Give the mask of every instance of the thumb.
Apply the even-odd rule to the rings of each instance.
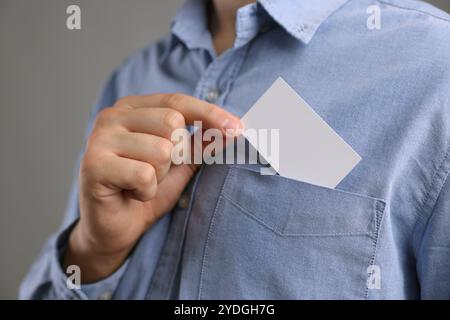
[[[170,211],[175,205],[179,199],[188,183],[192,178],[200,166],[201,165],[194,165],[184,164],[177,166],[172,166],[167,176],[158,186],[157,194],[152,200],[152,205],[155,210],[154,212],[161,216],[155,217],[158,219],[163,215]]]

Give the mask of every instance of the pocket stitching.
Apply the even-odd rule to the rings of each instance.
[[[375,224],[376,224],[372,245],[372,255],[370,260],[369,261],[368,267],[369,267],[374,264],[378,250],[378,243],[382,222],[385,215],[385,207],[386,205],[384,201],[380,200],[376,200],[375,207],[374,209],[376,213],[376,219]],[[368,279],[368,275],[366,271],[366,280],[365,287],[366,285],[364,298],[368,300],[369,293],[369,289],[367,283]]]
[[[323,237],[346,236],[369,236],[372,234],[369,232],[361,232],[339,233],[313,233],[309,234],[303,233],[285,233],[284,231],[280,231],[264,222],[264,221],[256,216],[248,210],[244,208],[234,201],[228,196],[226,194],[222,194],[222,197],[229,201],[229,202],[247,216],[253,220],[259,223],[273,232],[279,236],[286,237]]]
[[[233,168],[230,168],[220,190],[219,197],[217,202],[209,225],[207,238],[205,243],[205,247],[202,260],[202,266],[200,276],[198,299],[201,299],[204,285],[204,278],[206,274],[206,266],[208,259],[208,251],[210,242],[212,235],[212,230],[215,226],[219,209],[224,206],[224,201],[228,201],[246,216],[251,219],[262,225],[278,236],[283,236],[288,237],[292,236],[301,237],[317,237],[340,236],[369,236],[372,240],[372,254],[369,255],[368,264],[370,265],[374,263],[378,249],[381,226],[385,215],[385,208],[386,204],[384,200],[370,197],[368,198],[373,200],[373,207],[371,211],[375,211],[375,215],[373,215],[369,225],[375,221],[375,228],[374,232],[368,231],[361,234],[356,233],[316,234],[288,234],[281,232],[274,228],[268,225],[263,221],[231,199],[224,191],[225,187],[229,183],[230,177],[235,175]],[[365,278],[363,275],[362,280],[365,286],[364,298],[367,299],[369,294],[369,289],[367,286],[367,277],[366,270],[364,270]]]
[[[377,198],[363,194],[356,193],[338,189],[332,189],[315,185],[311,185],[307,183],[299,181],[295,181],[315,188],[326,189],[327,191],[331,191],[342,194],[346,196],[356,197],[365,201],[371,201],[372,205],[371,216],[367,224],[364,229],[350,232],[326,233],[311,233],[291,232],[284,232],[287,228],[287,223],[279,227],[269,224],[259,217],[249,209],[232,199],[231,193],[227,192],[227,186],[230,179],[236,179],[240,169],[241,171],[254,173],[254,171],[231,165],[228,171],[227,178],[224,183],[220,194],[249,217],[261,224],[273,232],[280,236],[293,237],[314,237],[347,236],[368,236],[372,238],[375,238],[377,230],[371,230],[370,226],[372,225],[377,218],[377,212],[375,207],[377,206],[379,202],[384,203],[382,199]]]

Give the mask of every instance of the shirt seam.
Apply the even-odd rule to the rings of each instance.
[[[422,242],[425,232],[422,232],[416,242],[414,238],[418,228],[422,223],[426,227],[431,219],[433,215],[435,206],[438,198],[449,175],[450,165],[449,158],[450,160],[450,147],[448,147],[444,157],[440,163],[439,167],[437,168],[432,177],[430,187],[425,195],[424,200],[420,208],[418,216],[414,226],[412,235],[413,239],[412,238],[413,251],[417,259],[420,251],[416,251],[416,243],[419,247]],[[425,214],[419,214],[422,212],[428,212]]]
[[[201,261],[201,267],[199,281],[199,285],[197,299],[201,300],[203,288],[203,280],[205,273],[205,264],[207,260],[208,256],[207,249],[208,251],[208,246],[211,236],[212,228],[214,227],[217,213],[221,204],[223,191],[227,183],[230,178],[230,169],[228,169],[224,180],[220,188],[219,196],[216,203],[211,219],[208,226],[207,237],[204,246]]]

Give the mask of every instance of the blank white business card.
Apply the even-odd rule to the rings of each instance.
[[[360,161],[361,157],[280,77],[272,85],[260,98],[248,112],[241,119],[247,130],[243,134],[249,142],[260,154],[281,176],[329,188],[335,188],[339,183]],[[260,147],[264,142],[262,138],[246,132],[262,131],[259,129],[270,131],[278,129],[279,134],[278,157],[274,157],[269,148]],[[265,142],[271,141],[267,138]]]

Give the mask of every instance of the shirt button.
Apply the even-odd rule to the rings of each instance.
[[[190,199],[190,195],[188,194],[183,194],[180,198],[178,202],[178,206],[183,209],[187,209],[189,207]]]
[[[103,293],[99,296],[99,298],[97,299],[102,300],[111,300],[113,295],[111,291],[107,291]]]
[[[206,97],[206,101],[211,103],[215,103],[219,97],[219,93],[218,90],[214,89],[210,89],[207,93],[205,99]]]

